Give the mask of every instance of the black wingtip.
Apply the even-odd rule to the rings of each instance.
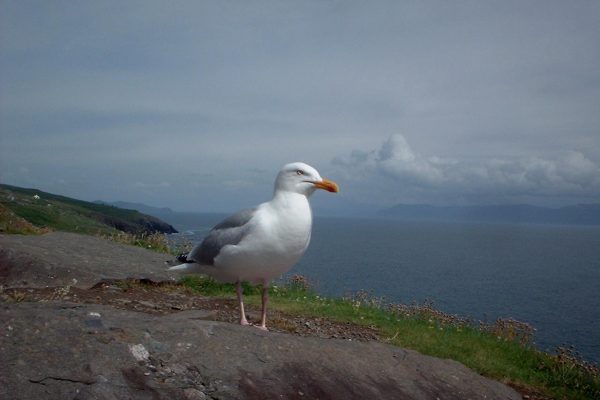
[[[179,262],[184,263],[192,263],[195,261],[188,260],[187,257],[189,253],[180,253],[176,258]]]

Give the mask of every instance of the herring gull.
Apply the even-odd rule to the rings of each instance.
[[[178,258],[183,264],[169,268],[182,272],[207,274],[222,282],[235,283],[240,313],[240,325],[249,325],[244,310],[241,281],[246,281],[256,284],[262,284],[262,310],[260,328],[266,330],[266,311],[268,299],[268,287],[271,280],[288,271],[299,259],[308,247],[311,235],[312,215],[308,199],[316,189],[323,189],[330,192],[339,192],[338,184],[322,178],[316,169],[304,163],[296,162],[285,165],[279,172],[275,182],[273,199],[254,208],[241,211],[225,219],[213,228],[201,243],[197,244],[189,253]]]

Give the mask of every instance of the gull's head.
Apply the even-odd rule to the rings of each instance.
[[[317,170],[307,164],[299,162],[286,164],[280,171],[275,182],[275,191],[285,191],[297,193],[309,196],[317,189],[322,189],[331,192],[339,192],[339,187],[335,182],[322,178]]]

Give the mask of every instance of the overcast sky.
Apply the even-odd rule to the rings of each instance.
[[[4,1],[0,1],[0,182],[35,188],[88,200],[133,201],[180,210],[232,211],[270,198],[274,176],[285,162],[305,161],[341,185],[342,194],[316,193],[315,208],[325,210],[367,206],[382,207],[400,203],[463,204],[526,203],[548,205],[600,202],[600,1],[438,1],[275,1],[271,2],[221,1],[160,2],[146,1]]]

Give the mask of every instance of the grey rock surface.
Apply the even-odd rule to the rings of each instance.
[[[96,304],[101,293],[88,288],[105,279],[145,278],[155,281],[169,280],[177,277],[166,272],[166,255],[93,237],[60,232],[38,236],[0,235],[0,289],[11,293],[0,306],[0,399],[188,399],[506,399],[519,399],[520,395],[507,386],[479,375],[457,362],[425,356],[416,352],[375,342],[361,342],[268,332],[214,320],[214,310],[189,310],[158,315],[129,309],[120,309],[114,304]],[[23,295],[38,290],[51,292],[66,285],[79,287],[82,303],[73,303],[54,297]],[[135,303],[146,304],[145,298]],[[141,289],[130,294],[147,292]],[[155,309],[148,302],[148,310]]]
[[[0,235],[0,285],[11,287],[31,287],[62,286],[66,285],[87,288],[104,279],[146,278],[155,281],[175,280],[179,275],[165,271],[168,266],[164,262],[174,257],[141,248],[117,243],[97,237],[64,232],[52,232],[42,235]]]
[[[353,399],[521,399],[520,395],[505,385],[478,375],[457,362],[425,356],[413,351],[378,343],[300,337],[287,334],[264,332],[253,328],[212,321],[205,312],[189,311],[160,316],[115,309],[109,306],[60,302],[3,304],[0,316],[0,399]]]

